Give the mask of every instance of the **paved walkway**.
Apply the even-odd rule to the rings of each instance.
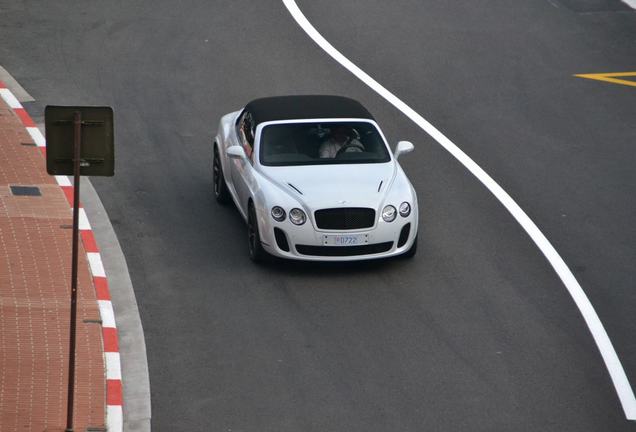
[[[12,109],[0,97],[0,431],[64,431],[66,423],[69,328],[72,214],[67,195],[46,171],[42,147],[36,147],[31,136],[23,127],[31,120]],[[84,248],[80,245],[75,407],[74,430],[83,432],[88,428],[105,431],[106,383],[101,320],[94,284]],[[15,186],[37,187],[38,195],[16,195],[19,191]]]

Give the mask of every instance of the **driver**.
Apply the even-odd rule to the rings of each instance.
[[[319,148],[319,158],[334,158],[339,154],[343,152],[361,152],[365,151],[364,145],[356,138],[352,138],[353,132],[354,132],[351,127],[341,125],[334,128],[331,133],[329,138],[322,143]]]

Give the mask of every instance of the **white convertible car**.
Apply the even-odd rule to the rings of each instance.
[[[398,142],[394,155],[390,150],[383,135],[371,114],[358,101],[338,96],[283,96],[253,100],[241,110],[222,116],[213,146],[213,176],[215,197],[220,204],[232,200],[247,223],[249,254],[254,261],[259,261],[270,255],[291,259],[323,261],[345,261],[375,259],[401,255],[412,257],[417,250],[418,208],[416,193],[397,160],[400,155],[413,150],[413,145],[407,141]]]

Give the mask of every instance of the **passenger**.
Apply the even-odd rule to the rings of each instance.
[[[357,135],[353,129],[347,126],[341,126],[334,127],[329,138],[320,145],[319,150],[319,158],[335,158],[340,154],[344,152],[361,152],[365,151],[364,145],[359,140],[353,136]]]

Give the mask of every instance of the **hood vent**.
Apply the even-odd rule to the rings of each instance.
[[[380,192],[381,188],[383,184],[383,180],[381,181],[380,181],[377,191],[378,192]]]
[[[303,195],[303,193],[297,188],[292,184],[291,183],[287,183],[288,185],[301,195]]]

